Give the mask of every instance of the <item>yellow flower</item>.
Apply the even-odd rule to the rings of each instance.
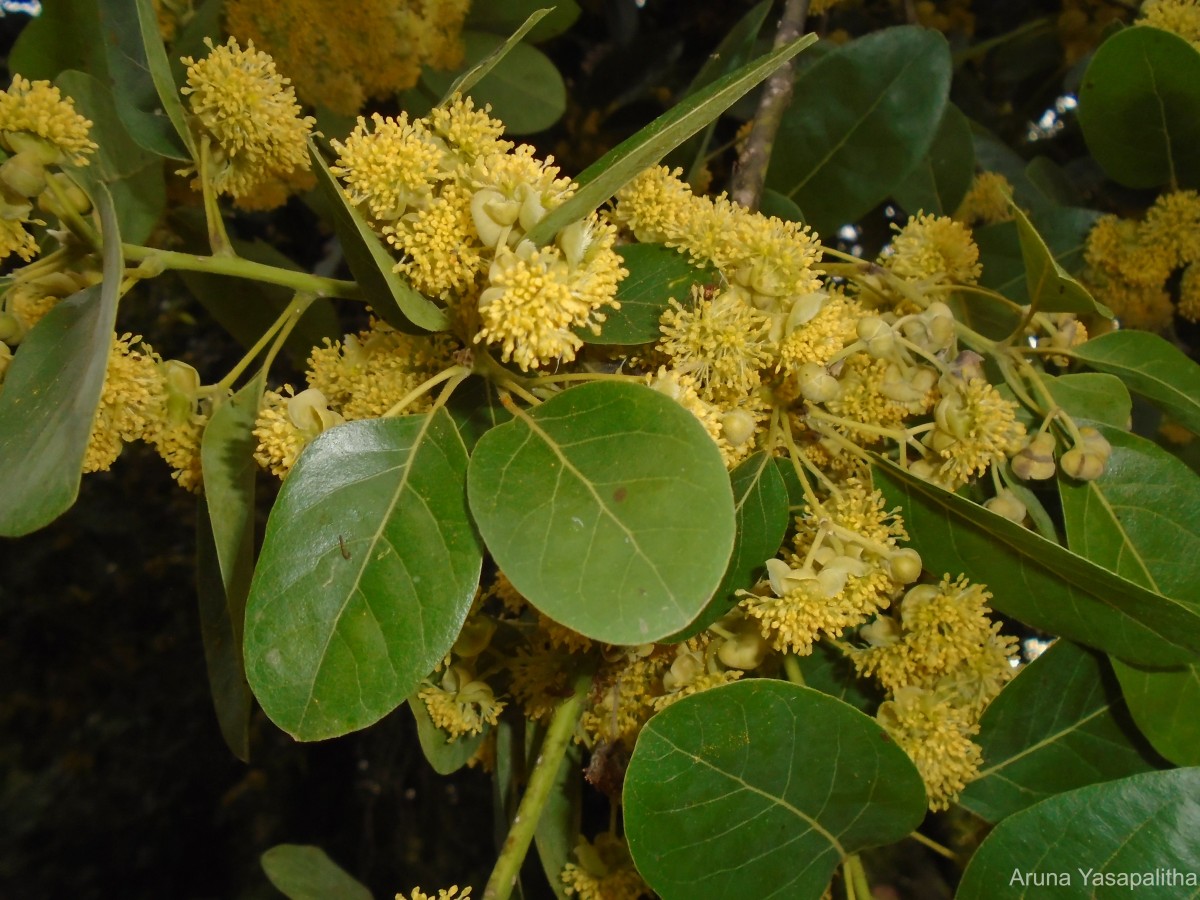
[[[636,870],[624,840],[612,834],[602,833],[592,842],[581,836],[575,850],[576,863],[567,863],[559,877],[568,896],[577,896],[582,900],[635,900],[652,897],[653,893]]]
[[[394,268],[408,277],[415,289],[428,296],[449,299],[455,294],[464,295],[473,293],[479,276],[486,269],[485,250],[476,232],[471,210],[471,193],[459,184],[448,184],[422,211],[409,213],[394,224],[383,229],[386,239],[401,252],[402,258]]]
[[[1137,231],[1137,239],[1142,246],[1155,249],[1168,261],[1170,269],[1200,260],[1200,193],[1189,190],[1170,192],[1161,194],[1147,212]],[[1197,16],[1200,26],[1200,5],[1192,4]]]
[[[0,91],[0,141],[7,149],[19,152],[28,146],[21,141],[20,134],[35,136],[43,143],[37,148],[43,164],[68,162],[78,166],[88,165],[88,157],[98,146],[90,140],[89,133],[92,123],[76,112],[72,99],[62,97],[59,88],[48,81],[31,81],[15,74],[8,91]]]
[[[340,415],[330,410],[325,396],[318,390],[311,388],[294,395],[290,385],[285,385],[282,393],[265,391],[253,433],[260,440],[253,456],[259,464],[281,479],[286,476],[307,444],[322,432],[345,421]]]
[[[187,85],[180,91],[189,97],[191,109],[200,127],[215,141],[212,178],[215,190],[237,199],[254,191],[264,182],[295,177],[294,172],[310,168],[306,140],[316,120],[302,116],[289,80],[280,76],[270,55],[256,50],[250,41],[244,51],[234,38],[216,48],[206,37],[210,54],[198,62],[187,56],[182,61],[187,67]]]
[[[1178,308],[1179,314],[1185,319],[1192,322],[1200,322],[1200,263],[1191,263],[1184,271],[1180,281],[1180,298]]]
[[[964,380],[943,378],[943,395],[935,410],[935,429],[928,434],[925,441],[943,461],[937,468],[939,480],[954,489],[968,482],[973,475],[985,472],[990,465],[1001,463],[1021,448],[1025,434],[1025,426],[1016,419],[1017,404],[1002,397],[993,385],[981,378]]]
[[[25,229],[25,222],[30,220],[18,218],[0,218],[0,261],[14,253],[26,261],[32,260],[39,251],[39,247],[33,236]]]
[[[899,230],[891,245],[891,254],[883,260],[884,264],[902,278],[933,283],[972,284],[976,282],[981,272],[978,249],[968,228],[948,217],[921,213]]]
[[[1155,27],[1175,33],[1200,49],[1200,5],[1194,0],[1146,0],[1141,7],[1139,24]]]
[[[466,887],[460,892],[458,885],[454,885],[447,889],[439,889],[436,896],[426,893],[419,888],[414,887],[407,898],[402,894],[397,893],[394,900],[470,900],[472,887]]]
[[[504,701],[497,700],[492,689],[486,682],[477,679],[472,671],[464,664],[458,663],[448,667],[437,685],[428,683],[418,691],[418,695],[425,705],[433,724],[450,735],[451,739],[482,732],[486,724],[495,725],[500,714],[507,705]]]
[[[433,132],[442,138],[467,161],[493,153],[506,153],[514,148],[511,142],[502,140],[504,124],[490,115],[490,105],[477,110],[472,99],[456,94],[447,105],[435,107],[428,115],[429,125]]]
[[[354,205],[365,205],[370,215],[379,222],[392,223],[410,209],[420,210],[426,208],[432,200],[437,183],[451,176],[443,167],[444,147],[428,130],[423,120],[410,121],[404,112],[397,118],[385,118],[376,113],[372,117],[373,128],[363,117],[359,117],[357,126],[344,143],[335,140],[330,143],[339,155],[337,165],[330,169],[346,183],[345,195]]]
[[[134,348],[141,340],[140,336],[127,334],[114,338],[108,361],[105,379],[84,459],[83,473],[109,470],[123,448],[123,443],[141,439],[165,416],[167,397],[167,383],[160,369],[158,356],[148,347]]]
[[[970,187],[953,216],[954,219],[968,226],[993,224],[1012,220],[1014,215],[1008,201],[1014,189],[1005,176],[997,172],[982,172],[975,176]]]

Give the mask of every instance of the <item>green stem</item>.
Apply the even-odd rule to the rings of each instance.
[[[541,816],[570,743],[593,680],[593,670],[589,667],[576,676],[572,695],[557,708],[551,720],[526,789],[511,824],[495,866],[484,889],[481,900],[509,900]]]
[[[806,684],[797,656],[791,652],[783,655],[783,663],[785,674],[789,682],[796,685],[805,686]]]
[[[932,850],[942,856],[950,860],[958,860],[955,853],[941,844],[927,837],[918,831],[914,831],[908,836],[912,839]]]
[[[75,210],[65,192],[55,178],[48,178],[46,183],[48,188],[54,196],[59,206],[58,214],[61,222],[68,227],[70,231],[96,251],[100,251],[102,247],[102,242],[95,229]]]
[[[864,900],[868,900],[872,895],[870,885],[859,854],[852,854],[843,861],[843,872],[847,881],[848,894],[851,884],[856,895]]]
[[[199,177],[201,184],[210,247],[214,256],[223,257],[235,257],[236,255],[228,238],[209,170],[211,169],[211,143],[208,135],[201,137]]]
[[[288,323],[298,319],[314,298],[310,295],[297,294],[279,316],[240,360],[214,387],[220,391],[231,390],[234,383],[251,364],[256,357],[274,340],[276,336]]]
[[[423,382],[411,391],[384,413],[384,417],[391,417],[399,415],[402,411],[421,396],[439,384],[450,379],[458,378],[452,387],[473,373],[472,369],[466,366],[451,366]]]
[[[122,244],[122,251],[127,261],[149,261],[165,270],[193,271],[237,277],[284,286],[299,292],[306,292],[319,296],[356,300],[364,300],[358,283],[329,278],[268,265],[237,257],[205,256],[152,248],[130,244]]]

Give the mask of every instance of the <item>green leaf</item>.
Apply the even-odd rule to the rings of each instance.
[[[1079,92],[1078,119],[1091,154],[1112,179],[1128,187],[1147,188],[1169,183],[1174,189],[1200,186],[1200,159],[1195,150],[1200,144],[1200,120],[1195,113],[1200,104],[1200,54],[1187,40],[1175,34],[1152,27],[1137,26],[1114,33],[1096,51],[1086,71]]]
[[[477,3],[472,5],[464,24],[466,28],[492,32],[502,35],[509,35],[519,29],[535,12],[544,11],[545,0],[507,0],[503,3]],[[576,0],[554,0],[552,6],[525,36],[530,43],[539,43],[565,32],[580,16],[581,10]]]
[[[221,24],[224,0],[205,0],[195,6],[193,14],[177,35],[171,46],[169,57],[172,79],[177,85],[186,82],[186,67],[182,62],[183,57],[201,58],[210,53],[204,39],[211,39],[215,45],[224,41],[224,33]]]
[[[669,151],[700,130],[789,59],[816,41],[816,35],[809,34],[771,52],[719,79],[683,101],[610,151],[586,169],[576,180],[581,187],[573,196],[551,212],[527,233],[527,238],[540,246],[549,243],[562,228],[586,216],[609,200],[620,188],[642,171],[657,164]]]
[[[299,740],[319,740],[367,727],[397,707],[444,656],[456,639],[478,583],[482,554],[468,515],[463,490],[467,453],[448,414],[441,410],[431,415],[356,421],[327,430],[307,447],[286,480],[270,516],[247,607],[245,645],[247,677],[258,701],[272,721]]]
[[[163,110],[192,159],[198,160],[199,156],[188,123],[188,115],[183,108],[179,87],[176,83],[159,29],[157,15],[150,0],[136,0],[138,18],[147,66]]]
[[[1144,773],[1071,791],[1047,799],[1000,822],[969,862],[956,894],[957,900],[995,900],[1002,897],[1129,897],[1175,900],[1198,897],[1192,863],[1200,857],[1200,809],[1195,799],[1200,791],[1200,769],[1180,769]],[[1050,873],[1066,879],[1056,887],[1028,890],[1028,884],[1056,884],[1045,880]],[[1170,885],[1152,880],[1159,871],[1169,878],[1174,871],[1181,880]],[[1039,876],[1044,880],[1018,882],[1013,879]],[[1131,877],[1142,879],[1131,892]]]
[[[800,205],[808,223],[822,235],[828,234],[854,220],[888,197],[929,150],[946,106],[951,76],[951,60],[948,45],[941,33],[913,26],[899,26],[871,33],[839,47],[805,69],[796,80],[795,95],[798,100],[784,114],[771,159],[765,186],[781,191]]]
[[[44,4],[41,15],[34,17],[21,29],[7,61],[7,70],[13,74],[19,74],[31,80],[53,80],[62,72],[69,69],[78,69],[102,78],[107,74],[104,47],[94,38],[100,29],[100,17],[97,0],[55,0]]]
[[[1119,376],[1133,392],[1142,395],[1182,425],[1195,433],[1200,433],[1200,366],[1160,336],[1145,331],[1112,331],[1071,349],[1067,354],[1093,369]]]
[[[560,623],[594,639],[612,644],[642,644],[673,634],[697,617],[722,580],[735,538],[733,495],[719,452],[698,421],[674,401],[642,385],[600,381],[575,387],[485,434],[477,444],[469,467],[468,492],[474,519],[499,568],[534,606]]]
[[[920,211],[950,216],[956,211],[970,187],[974,176],[975,158],[973,139],[968,119],[953,103],[947,103],[932,143],[925,155],[892,191],[893,199],[913,215]]]
[[[66,71],[55,80],[63,92],[75,101],[78,111],[94,122],[90,135],[100,147],[89,165],[84,167],[67,167],[77,183],[95,200],[96,184],[104,181],[112,194],[123,239],[138,244],[147,238],[161,217],[166,203],[166,192],[162,158],[137,145],[123,127],[112,94],[101,82],[84,72]]]
[[[270,882],[290,900],[372,900],[370,891],[331,860],[319,846],[283,844],[271,848],[261,855],[261,865]]]
[[[1047,797],[1088,785],[1158,768],[1161,763],[1136,729],[1103,655],[1061,639],[1021,671],[984,712],[977,741],[983,751],[983,767],[977,780],[968,785],[958,802],[990,823],[997,822]]]
[[[446,312],[418,292],[393,270],[395,261],[360,213],[347,199],[317,148],[310,139],[309,150],[320,191],[332,209],[333,227],[341,242],[347,263],[372,308],[386,322],[399,330],[411,333],[446,330],[450,326]]]
[[[921,554],[926,570],[939,573],[963,573],[989,587],[992,607],[1033,627],[1092,646],[1131,661],[1152,665],[1171,665],[1192,661],[1200,650],[1200,612],[1190,604],[1159,596],[965,499],[920,480],[889,462],[876,462],[874,477],[890,506],[900,506],[914,548]]]
[[[512,415],[501,403],[495,386],[484,378],[471,378],[454,391],[445,407],[453,419],[468,450],[472,452],[479,439],[489,430],[499,424],[511,420]]]
[[[408,705],[417,726],[418,739],[423,755],[438,775],[449,775],[461,769],[474,754],[488,736],[492,726],[485,723],[484,730],[477,734],[467,735],[452,739],[433,723],[423,700],[414,692],[408,699]]]
[[[1157,751],[1176,765],[1187,766],[1200,766],[1200,720],[1195,713],[1200,707],[1200,668],[1194,665],[1168,669],[1156,669],[1134,666],[1112,658],[1112,664],[1135,723]]]
[[[103,281],[62,300],[28,332],[9,366],[0,396],[0,473],[0,536],[24,536],[50,523],[74,504],[112,345],[121,281],[124,274],[116,212],[109,192],[101,183],[95,198],[103,230]]]
[[[1015,218],[1019,242],[1026,275],[1026,290],[1030,301],[1040,312],[1071,312],[1081,314],[1098,314],[1112,319],[1112,311],[1094,299],[1089,292],[1060,265],[1052,252],[1023,211],[1010,201],[1010,208]]]
[[[736,536],[733,551],[722,582],[701,614],[675,638],[682,640],[697,634],[729,612],[738,602],[737,591],[750,588],[763,572],[766,560],[777,554],[791,519],[787,488],[771,456],[761,450],[745,460],[730,473],[735,503]]]
[[[852,664],[845,654],[823,641],[814,645],[812,653],[806,656],[796,657],[806,686],[820,691],[846,703],[868,715],[873,715],[885,697],[870,679],[863,679],[858,677]]]
[[[625,827],[631,853],[640,873],[659,894],[667,897],[814,900],[822,896],[839,861],[863,848],[896,842],[919,826],[925,812],[926,795],[916,767],[876,722],[846,704],[820,692],[774,680],[752,678],[682,698],[653,717],[641,731],[626,775],[624,790]]]
[[[690,292],[692,285],[706,283],[714,274],[692,265],[684,255],[663,245],[634,243],[620,246],[617,250],[629,275],[619,283],[616,298],[622,306],[619,310],[608,312],[600,334],[596,335],[585,329],[580,333],[586,343],[601,345],[636,345],[657,341],[660,337],[660,317],[669,307],[669,300],[673,299],[685,306],[690,306]]]
[[[1053,399],[1074,418],[1092,420],[1124,430],[1130,422],[1132,410],[1132,400],[1122,381],[1114,376],[1097,373],[1076,373],[1059,376],[1042,376]]]
[[[130,136],[139,146],[159,156],[187,162],[192,162],[191,139],[186,128],[176,88],[159,31],[157,18],[150,0],[99,0],[101,30],[99,35],[107,57],[107,67],[113,86],[113,95],[122,123]],[[171,117],[171,109],[164,115],[157,88],[158,83],[165,84],[179,118]],[[183,132],[176,131],[176,124],[183,128]]]
[[[421,83],[445,103],[456,93],[472,96],[477,106],[492,105],[492,115],[504,122],[506,133],[517,135],[539,132],[553,125],[566,109],[566,89],[561,75],[550,59],[541,51],[520,41],[523,35],[547,11],[543,10],[532,15],[522,28],[507,39],[485,32],[463,32],[467,69],[446,72],[424,69]]]
[[[765,216],[772,216],[786,221],[805,222],[803,211],[794,201],[777,191],[769,189],[764,189],[760,203],[759,210]]]
[[[249,760],[249,719],[253,699],[245,675],[243,641],[246,601],[254,568],[255,486],[257,468],[253,457],[258,441],[252,433],[265,384],[265,373],[261,372],[241,390],[215,408],[203,434],[201,448],[204,495],[198,520],[199,592],[202,636],[210,685],[219,724],[225,741],[240,760]]]

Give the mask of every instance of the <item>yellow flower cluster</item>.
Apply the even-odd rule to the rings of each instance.
[[[602,833],[592,842],[581,836],[575,850],[577,862],[567,863],[559,877],[568,896],[577,896],[582,900],[636,900],[653,897],[653,892],[636,870],[624,840],[610,833]]]
[[[1175,33],[1200,50],[1200,4],[1193,0],[1147,0],[1141,5],[1139,23]]]
[[[932,284],[974,284],[981,273],[978,249],[974,243],[970,230],[961,223],[945,216],[920,214],[899,229],[891,245],[891,253],[884,260],[884,264],[902,278]]]
[[[954,214],[953,219],[969,227],[1011,221],[1014,217],[1009,201],[1013,191],[1012,186],[1005,176],[996,172],[982,172],[975,176],[969,189]]]
[[[1085,249],[1086,270],[1082,279],[1100,300],[1111,307],[1123,324],[1129,327],[1160,331],[1170,326],[1174,309],[1166,284],[1172,273],[1185,266],[1185,283],[1181,292],[1178,313],[1191,321],[1200,321],[1200,298],[1194,290],[1196,276],[1187,274],[1200,260],[1200,195],[1195,191],[1177,191],[1161,194],[1140,221],[1109,215],[1101,217],[1089,232]]]
[[[1001,464],[1024,445],[1025,426],[1016,419],[1017,404],[1005,398],[981,376],[967,379],[943,377],[940,386],[942,395],[935,409],[935,428],[926,435],[925,442],[941,459],[942,463],[924,462],[929,471],[919,471],[951,490],[955,490],[968,482],[974,474],[983,474],[992,464]]]
[[[470,0],[411,0],[402,4],[391,0],[367,0],[355,4],[351,15],[332,8],[321,0],[230,0],[224,9],[227,30],[242,41],[253,41],[266,49],[293,78],[298,95],[307,105],[324,107],[342,115],[355,115],[369,98],[387,98],[416,84],[423,65],[441,70],[459,65],[463,52],[460,33]]]
[[[408,896],[399,893],[395,894],[395,900],[470,900],[472,888],[468,886],[460,890],[459,885],[454,885],[449,888],[440,889],[436,895],[428,894],[419,888],[414,887]]]
[[[181,61],[187,66],[187,85],[180,90],[188,99],[200,135],[212,139],[212,170],[207,173],[216,192],[227,194],[245,208],[267,208],[282,202],[290,191],[313,184],[306,142],[316,120],[302,115],[289,79],[280,76],[270,55],[255,49],[251,41],[244,50],[233,37],[225,45],[215,46],[206,38],[210,53],[198,62],[188,56]]]
[[[507,704],[497,699],[489,683],[476,678],[470,667],[461,662],[447,667],[437,684],[428,683],[417,692],[423,702],[434,725],[448,734],[452,739],[482,732],[486,725],[495,725]]]
[[[504,362],[513,361],[524,370],[573,359],[583,343],[577,332],[585,328],[598,332],[605,306],[616,307],[616,285],[626,272],[614,250],[615,228],[594,214],[563,228],[549,245],[536,247],[524,235],[575,191],[552,164],[535,159],[532,147],[501,140],[503,126],[469,100],[459,97],[421,119],[374,117],[370,124],[363,118],[345,142],[332,142],[340,157],[333,171],[345,182],[347,198],[362,208],[400,255],[396,268],[420,291],[451,306],[463,341],[496,345]]]
[[[60,164],[65,162],[78,166],[88,165],[88,156],[98,148],[89,136],[92,123],[76,111],[72,99],[63,97],[58,87],[47,81],[30,81],[16,74],[7,91],[0,91],[0,141],[6,149],[17,153],[33,149],[31,143],[21,139],[31,137],[37,139],[37,149],[43,164]]]

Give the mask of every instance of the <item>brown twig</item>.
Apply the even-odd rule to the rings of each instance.
[[[735,166],[730,194],[734,201],[751,210],[758,208],[776,135],[793,94],[794,61],[790,60],[778,68],[765,82],[751,130]],[[773,47],[778,48],[799,36],[803,30],[810,0],[786,0],[775,38]]]

